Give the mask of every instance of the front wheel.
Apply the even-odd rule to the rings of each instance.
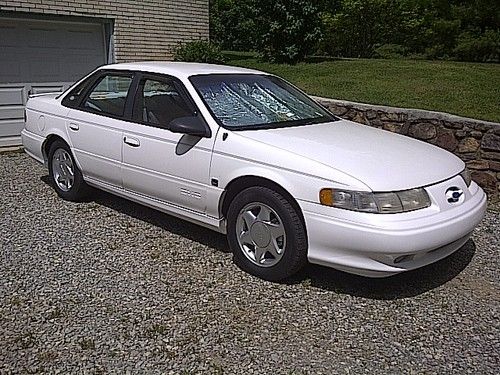
[[[48,155],[49,175],[53,186],[59,196],[66,200],[73,201],[79,201],[85,198],[88,194],[89,188],[83,179],[82,174],[77,165],[71,153],[69,146],[61,140],[56,140],[50,147]]]
[[[277,281],[290,277],[301,269],[307,263],[307,240],[304,225],[299,215],[289,201],[277,192],[265,187],[251,187],[240,192],[230,204],[227,217],[228,221],[228,240],[234,256],[235,263],[243,270],[261,278],[272,281]]]

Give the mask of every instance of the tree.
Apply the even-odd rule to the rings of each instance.
[[[439,59],[447,58],[472,61],[498,62],[500,54],[500,3],[496,0],[274,0],[210,0],[211,24],[211,39],[221,44],[222,48],[232,50],[257,51],[268,61],[293,63],[302,60],[307,54],[316,53],[324,55],[347,57],[383,57],[390,58],[405,57]]]
[[[254,0],[210,0],[210,40],[216,44],[220,45],[222,49],[238,51],[250,51],[255,49],[256,41],[259,37],[259,32],[256,32],[254,3]]]
[[[384,56],[393,58],[408,56],[435,59],[449,58],[463,60],[496,62],[500,53],[500,6],[497,0],[340,0],[340,4],[332,2],[334,11],[323,10],[322,14],[324,38],[319,47],[319,53],[335,56],[352,57],[363,57]]]
[[[261,54],[264,59],[273,62],[295,63],[302,60],[309,53],[314,51],[322,35],[321,26],[321,20],[319,16],[319,10],[313,1],[309,0],[277,0],[273,1],[263,0],[254,0],[255,22],[258,37],[257,38],[256,48]]]

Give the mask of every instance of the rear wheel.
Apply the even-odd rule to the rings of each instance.
[[[78,168],[68,145],[63,140],[56,140],[50,147],[48,155],[49,175],[54,188],[59,196],[66,200],[73,201],[79,201],[85,198],[88,194],[89,188],[83,179],[82,173]]]
[[[265,187],[252,187],[242,191],[234,198],[229,207],[228,214],[228,240],[234,255],[235,263],[243,270],[264,279],[274,281],[285,279],[299,271],[307,263],[307,243],[304,225],[297,212],[287,199],[275,191]]]

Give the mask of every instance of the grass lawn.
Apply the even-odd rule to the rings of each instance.
[[[500,122],[500,64],[463,63],[459,62],[437,61],[350,59],[332,60],[314,63],[301,63],[293,66],[282,64],[272,64],[260,62],[249,54],[228,53],[228,64],[257,69],[281,76],[313,95],[360,102],[411,108],[417,108],[440,111],[485,120]]]

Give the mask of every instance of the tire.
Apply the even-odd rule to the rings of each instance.
[[[63,140],[57,140],[52,143],[49,150],[48,157],[49,177],[54,188],[58,195],[62,198],[69,201],[80,201],[84,199],[88,196],[90,189],[84,180],[82,174],[77,165],[69,147]]]
[[[227,215],[228,223],[228,241],[233,254],[234,262],[243,270],[260,278],[271,281],[279,281],[290,277],[304,267],[307,262],[307,239],[305,227],[299,215],[289,201],[280,194],[273,190],[265,187],[250,187],[239,193],[230,204]]]

